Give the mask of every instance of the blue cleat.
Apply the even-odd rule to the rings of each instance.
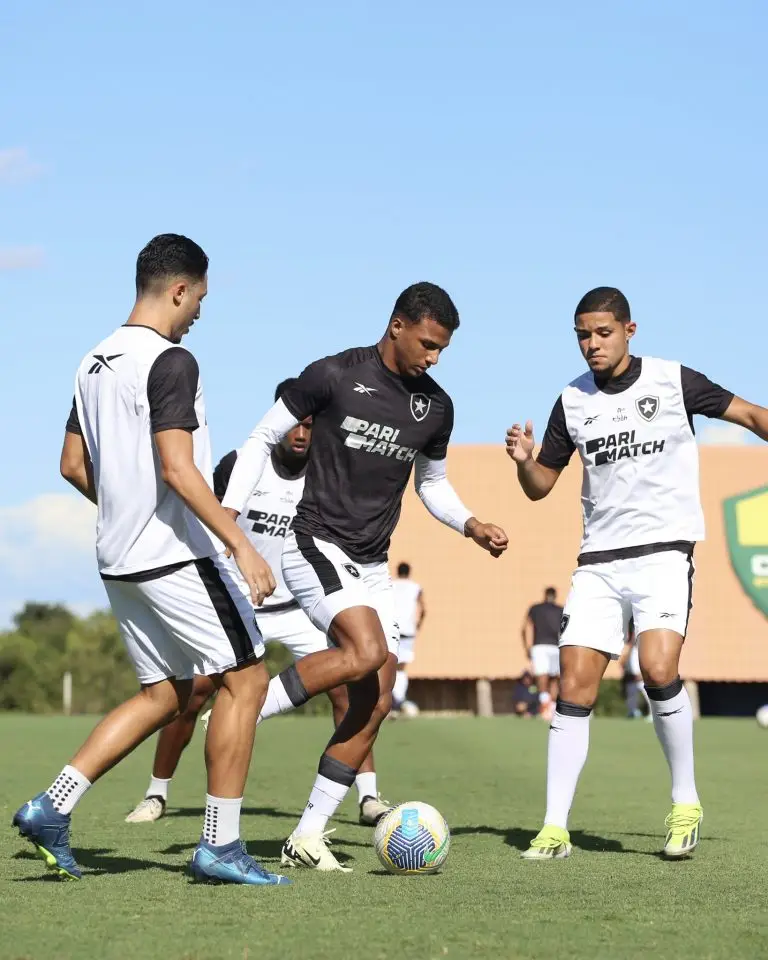
[[[28,802],[15,813],[11,825],[17,827],[21,836],[29,840],[35,847],[49,869],[56,871],[61,879],[68,880],[80,879],[82,874],[72,854],[69,841],[70,816],[61,814],[56,811],[50,798],[46,793],[41,793]]]
[[[286,877],[265,871],[247,852],[244,842],[239,839],[228,844],[216,847],[201,839],[194,852],[189,871],[196,882],[215,884],[229,883],[259,885],[286,885],[292,882]]]

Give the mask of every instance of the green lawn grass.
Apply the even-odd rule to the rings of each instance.
[[[183,960],[323,958],[365,960],[485,957],[578,960],[641,958],[758,958],[768,954],[768,872],[763,824],[768,787],[767,734],[748,721],[706,720],[697,725],[698,778],[706,813],[702,843],[691,861],[669,863],[658,857],[668,805],[668,772],[649,724],[597,718],[592,727],[592,749],[571,819],[574,856],[566,862],[522,863],[517,855],[539,826],[543,809],[546,725],[510,719],[425,719],[387,724],[377,747],[381,789],[392,800],[420,799],[438,806],[452,827],[452,851],[441,875],[410,878],[383,874],[371,844],[372,830],[358,826],[353,798],[348,799],[337,817],[334,849],[356,869],[349,876],[296,872],[289,888],[207,887],[189,884],[183,871],[200,831],[205,786],[199,734],[192,743],[173,784],[168,816],[154,825],[127,825],[122,817],[144,793],[154,745],[149,742],[88,793],[75,816],[74,849],[85,875],[78,884],[47,879],[44,866],[8,825],[14,810],[32,794],[46,787],[93,724],[90,718],[0,716],[2,852],[0,860],[0,959],[66,960],[84,958]],[[329,726],[326,719],[285,718],[260,727],[243,818],[243,833],[256,857],[274,865],[304,803]]]

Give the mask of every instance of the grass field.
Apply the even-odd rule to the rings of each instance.
[[[517,855],[538,828],[542,813],[546,725],[515,720],[429,719],[387,724],[377,749],[381,789],[390,800],[422,799],[439,807],[453,829],[453,848],[442,875],[402,879],[382,872],[371,845],[372,830],[358,826],[353,799],[346,800],[337,820],[336,851],[356,869],[352,875],[294,874],[295,884],[287,888],[203,887],[189,884],[183,870],[200,831],[204,779],[200,739],[193,741],[172,787],[169,816],[153,825],[126,825],[122,817],[143,794],[154,745],[147,744],[87,794],[75,816],[74,847],[85,879],[68,885],[46,877],[42,863],[8,825],[17,805],[46,786],[93,724],[91,718],[0,717],[3,774],[0,783],[3,853],[0,863],[0,959],[67,960],[74,958],[122,958],[181,960],[329,958],[363,960],[482,957],[575,960],[602,958],[757,958],[768,954],[768,872],[764,826],[768,793],[767,734],[748,721],[701,721],[697,727],[698,777],[706,813],[702,843],[691,861],[668,863],[657,857],[668,807],[668,773],[649,724],[598,718],[592,725],[592,750],[571,820],[574,855],[568,862],[522,863]],[[273,865],[303,805],[328,728],[328,720],[293,718],[277,720],[260,729],[244,813],[243,832],[254,855]]]

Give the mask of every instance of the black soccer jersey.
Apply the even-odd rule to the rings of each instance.
[[[299,421],[313,415],[314,426],[304,493],[297,511],[294,530],[334,543],[358,563],[386,561],[391,536],[399,518],[402,499],[417,453],[434,460],[445,458],[453,424],[453,406],[449,397],[428,374],[417,378],[403,378],[390,371],[383,362],[376,346],[351,349],[311,364],[281,396],[283,403]]]

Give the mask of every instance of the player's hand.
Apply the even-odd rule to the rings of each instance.
[[[489,551],[492,557],[497,558],[508,548],[508,537],[502,528],[492,523],[482,523],[471,517],[465,527],[465,534],[485,550]]]
[[[234,548],[232,552],[235,561],[249,589],[254,606],[261,606],[266,598],[274,592],[276,585],[271,569],[267,563],[248,541],[244,540],[241,546]]]
[[[532,420],[525,423],[524,429],[520,424],[515,424],[506,431],[506,450],[511,459],[517,463],[523,463],[532,458],[535,445]]]

